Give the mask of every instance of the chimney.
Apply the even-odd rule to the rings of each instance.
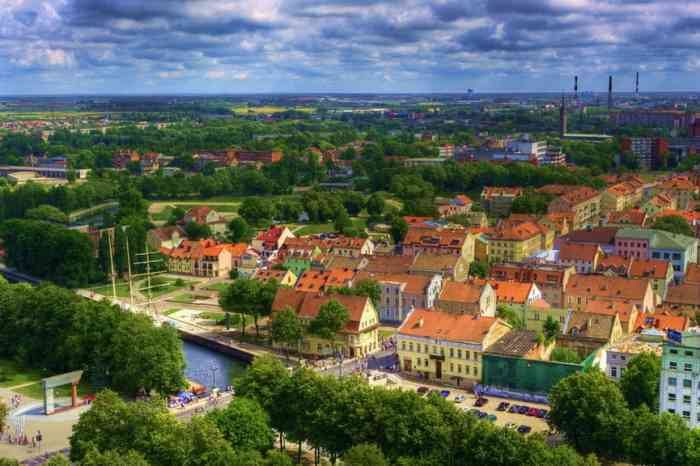
[[[424,325],[424,318],[422,317],[420,317],[417,323],[418,328],[422,328]]]
[[[613,76],[611,75],[609,76],[608,95],[608,108],[609,110],[613,108]]]

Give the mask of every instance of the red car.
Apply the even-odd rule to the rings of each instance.
[[[539,409],[531,407],[530,407],[527,412],[526,415],[529,416],[537,416],[539,413]]]

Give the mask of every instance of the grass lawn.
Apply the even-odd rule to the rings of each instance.
[[[214,210],[218,212],[230,212],[234,213],[238,211],[242,202],[233,202],[229,205],[220,205],[218,204],[209,206]],[[188,204],[176,204],[175,206],[183,209],[186,211],[191,209],[206,206],[208,205],[205,202],[200,205]]]
[[[14,391],[27,397],[35,399],[43,399],[43,383],[37,383],[20,388]],[[71,397],[71,385],[69,384],[54,389],[54,397],[56,398]],[[94,389],[91,385],[84,381],[82,381],[78,386],[78,396],[80,397],[94,393]]]
[[[156,298],[173,292],[182,289],[188,288],[199,283],[198,281],[182,280],[185,282],[181,287],[175,284],[176,279],[171,279],[160,277],[156,277],[151,280],[152,286],[162,284],[164,285],[151,289],[152,296]],[[146,280],[137,283],[136,287],[140,289],[146,287]],[[142,294],[147,294],[147,290],[142,290]]]
[[[244,105],[240,106],[236,106],[232,108],[232,112],[239,115],[252,114],[268,114],[279,113],[291,110],[299,111],[300,112],[311,113],[315,112],[315,109],[310,107],[294,107],[268,106],[251,106]]]
[[[220,293],[224,291],[229,287],[230,283],[226,283],[222,282],[221,283],[217,283],[205,286],[204,289],[214,291],[216,291]]]
[[[37,369],[29,369],[21,367],[11,360],[0,359],[0,387],[10,387],[27,383],[39,380],[47,376]]]
[[[107,283],[109,284],[100,285],[96,287],[90,288],[90,290],[98,294],[106,296],[112,296],[113,292],[112,283]],[[117,281],[116,285],[116,289],[117,297],[125,298],[129,296],[129,287],[127,282],[123,281]]]
[[[171,207],[165,207],[164,209],[159,212],[151,214],[151,216],[152,220],[157,221],[164,221],[164,222],[168,221],[173,210],[173,208]]]
[[[194,303],[195,299],[193,295],[189,293],[185,293],[178,295],[170,299],[170,301],[178,303],[189,304]]]
[[[162,315],[168,316],[173,314],[181,310],[181,308],[170,308],[162,313]]]
[[[325,223],[321,224],[311,224],[305,225],[295,232],[295,236],[300,236],[313,235],[323,233],[329,233],[334,231],[334,227],[332,223]]]

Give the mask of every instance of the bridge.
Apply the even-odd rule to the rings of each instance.
[[[28,283],[35,286],[39,285],[42,281],[42,280],[27,274],[22,273],[13,269],[2,266],[0,266],[0,274],[11,283]]]

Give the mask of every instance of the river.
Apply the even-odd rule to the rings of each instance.
[[[183,350],[185,355],[186,363],[185,374],[187,378],[210,388],[216,387],[223,388],[230,384],[231,377],[242,374],[245,370],[247,366],[244,362],[236,360],[229,356],[191,342],[183,341]]]

